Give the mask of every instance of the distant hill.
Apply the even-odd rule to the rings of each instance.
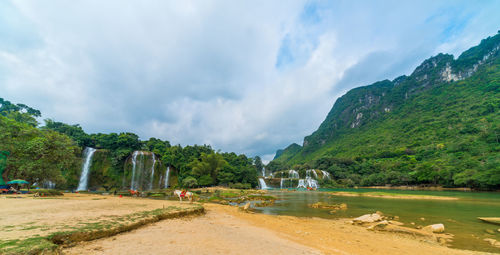
[[[275,170],[290,168],[319,168],[331,172],[338,182],[348,185],[418,184],[439,184],[447,186],[468,186],[489,189],[496,189],[500,188],[500,41],[500,34],[482,40],[480,44],[464,52],[456,59],[450,54],[439,54],[426,60],[408,76],[401,76],[391,81],[385,80],[351,90],[337,100],[324,121],[315,132],[304,138],[303,146],[293,144],[277,152],[275,159],[269,164],[268,169]]]

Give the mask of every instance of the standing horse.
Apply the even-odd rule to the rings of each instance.
[[[175,190],[173,193],[178,196],[181,202],[183,197],[187,197],[188,198],[191,203],[193,199],[193,193],[188,191],[187,190],[184,194],[181,190]]]

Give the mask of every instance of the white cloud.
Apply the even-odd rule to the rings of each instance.
[[[0,32],[19,30],[20,37],[13,40],[17,47],[0,44],[0,85],[2,96],[11,101],[25,103],[41,110],[43,116],[70,123],[79,123],[89,132],[109,132],[132,131],[146,139],[152,136],[183,144],[211,144],[217,149],[265,156],[268,161],[275,150],[293,142],[299,142],[318,127],[337,97],[350,88],[410,72],[420,61],[439,51],[459,52],[476,43],[482,38],[497,31],[499,3],[491,2],[470,4],[466,1],[457,3],[464,11],[454,13],[456,1],[435,3],[365,2],[338,2],[270,1],[252,2],[216,1],[53,1],[49,3],[36,1],[14,1],[0,6],[21,22],[0,25]]]

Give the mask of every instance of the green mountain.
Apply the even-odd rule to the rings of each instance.
[[[318,168],[331,172],[338,182],[348,185],[419,184],[438,184],[448,186],[469,186],[477,188],[492,189],[500,189],[500,53],[500,34],[482,40],[480,44],[464,52],[456,59],[450,54],[440,54],[426,60],[409,76],[401,76],[391,81],[387,80],[377,82],[370,85],[353,89],[338,99],[324,121],[315,132],[304,138],[303,146],[292,145],[278,152],[274,160],[269,164],[268,169],[279,170],[292,167],[297,169],[308,168]]]

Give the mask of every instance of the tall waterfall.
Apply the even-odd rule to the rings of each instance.
[[[264,178],[259,178],[259,182],[261,189],[269,189],[265,182]]]
[[[262,176],[265,177],[265,169],[263,166],[261,172],[262,172]]]
[[[143,155],[143,152],[141,151],[134,151],[132,159],[132,173],[131,186],[131,190],[137,190],[138,187],[136,178],[137,166],[137,157],[139,154]]]
[[[149,186],[149,190],[152,190],[153,188],[153,183],[155,167],[156,161],[155,155],[156,154],[152,153],[152,161],[153,161],[151,169],[151,174]]]
[[[284,179],[282,178],[281,177],[280,184],[280,189],[283,189],[283,183]]]
[[[168,188],[169,183],[170,167],[171,166],[168,166],[166,171],[165,176],[164,187],[167,188]]]
[[[85,159],[84,164],[83,163],[81,174],[77,191],[80,191],[87,190],[88,186],[88,180],[90,172],[91,161],[96,149],[88,147],[86,147],[84,151],[84,155]]]

